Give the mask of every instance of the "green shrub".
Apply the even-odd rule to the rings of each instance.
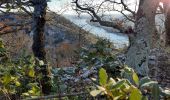
[[[4,96],[9,98],[10,97],[13,95],[15,95],[15,97],[25,97],[30,96],[28,97],[39,96],[41,93],[41,86],[39,83],[41,82],[39,82],[42,76],[39,72],[40,68],[40,64],[41,65],[44,63],[41,61],[40,60],[38,64],[36,63],[37,61],[34,57],[25,53],[23,53],[23,55],[17,59],[17,57],[15,60],[11,59],[6,50],[4,46],[1,40],[0,42],[0,93],[1,97],[3,94]]]
[[[126,67],[125,67],[123,72],[123,76],[124,75],[129,77],[130,76],[133,82],[130,82],[128,79],[124,78],[118,79],[120,78],[115,79],[111,78],[108,78],[108,76],[106,72],[102,67],[99,72],[99,77],[98,84],[96,84],[96,89],[92,90],[90,93],[91,95],[95,97],[99,95],[103,95],[106,96],[107,99],[112,100],[149,100],[147,99],[156,100],[160,100],[160,98],[167,98],[170,96],[170,92],[169,91],[165,91],[159,87],[158,83],[154,81],[151,81],[151,79],[147,77],[145,77],[140,80],[139,80],[138,76],[134,71],[133,69]]]
[[[109,75],[117,77],[118,76],[120,76],[120,74],[122,67],[119,61],[118,61],[116,56],[115,55],[116,51],[115,51],[113,46],[111,42],[108,41],[110,40],[103,39],[99,39],[96,44],[93,44],[86,48],[82,48],[80,55],[80,62],[78,67],[85,68],[83,67],[93,68],[91,67],[99,69],[101,68],[105,68],[109,74]]]

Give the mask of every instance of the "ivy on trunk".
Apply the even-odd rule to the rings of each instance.
[[[45,38],[44,29],[46,21],[45,19],[46,13],[47,4],[47,0],[32,0],[33,6],[34,6],[33,19],[33,27],[32,25],[33,31],[32,29],[33,33],[33,43],[32,48],[35,58],[36,56],[39,60],[43,60],[46,64],[46,59],[45,44]],[[49,84],[50,80],[49,76],[48,78],[48,73],[49,75],[47,68],[48,70],[47,66],[48,67],[45,63],[45,65],[41,66],[41,72],[43,76],[42,79],[40,83],[42,86],[42,92],[45,94],[49,94],[51,89],[51,85]]]

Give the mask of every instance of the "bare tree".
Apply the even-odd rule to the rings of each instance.
[[[73,2],[76,6],[75,10],[79,12],[83,12],[87,13],[91,16],[91,20],[89,21],[93,22],[97,22],[101,25],[103,26],[110,27],[114,28],[120,31],[121,32],[125,32],[126,30],[120,23],[116,23],[111,21],[106,20],[102,17],[104,17],[104,13],[107,12],[112,11],[116,11],[120,13],[125,16],[128,20],[133,22],[135,21],[134,18],[136,14],[135,11],[131,10],[125,3],[124,0],[118,0],[121,2],[117,2],[114,0],[103,0],[99,3],[94,5],[95,6],[89,6],[93,4],[84,3],[84,1],[82,5],[80,2],[82,0],[73,0]],[[127,14],[126,14],[123,12],[126,11],[130,12],[131,16],[130,18]],[[120,8],[119,10],[115,8],[115,5],[120,6],[121,6],[121,10]],[[96,1],[91,0],[93,1],[92,3]]]
[[[45,64],[47,63],[46,60],[45,42],[45,33],[44,29],[46,21],[46,14],[47,4],[47,0],[34,0],[30,1],[32,2],[34,8],[33,17],[33,27],[32,32],[33,30],[33,43],[32,48],[35,58],[36,56],[39,60],[43,60],[45,63]],[[48,69],[48,65],[44,65],[42,66],[41,67],[41,72],[43,76],[41,80],[42,90],[43,93],[46,94],[50,94],[51,87],[49,74]]]
[[[135,31],[136,35],[131,43],[131,45],[127,53],[127,57],[126,64],[127,64],[135,69],[139,74],[143,76],[143,75],[147,75],[149,70],[148,67],[148,57],[150,53],[152,38],[152,36],[155,32],[155,16],[156,12],[159,2],[159,0],[140,0],[139,7],[137,14],[137,16],[135,24]]]
[[[72,2],[76,4],[76,10],[83,12],[85,12],[91,15],[92,19],[91,21],[96,22],[103,26],[112,27],[116,29],[120,30],[120,32],[125,32],[126,30],[125,28],[116,23],[111,21],[107,21],[102,19],[102,15],[101,17],[98,12],[102,5],[107,2],[111,3],[115,6],[121,5],[122,8],[121,11],[114,9],[111,10],[116,11],[117,11],[123,14],[127,19],[135,23],[134,31],[130,31],[133,32],[130,34],[134,34],[132,38],[130,40],[130,45],[127,52],[126,57],[127,57],[126,62],[126,64],[132,67],[142,76],[143,76],[147,75],[149,70],[148,67],[148,59],[150,52],[151,46],[152,48],[152,43],[154,40],[154,38],[153,37],[157,35],[157,32],[155,26],[155,17],[158,5],[159,5],[159,0],[139,0],[138,10],[137,13],[129,8],[125,0],[103,0],[103,2],[98,6],[93,6],[93,7],[85,3],[84,4],[80,4],[80,0],[74,0],[74,2]],[[123,12],[124,10],[130,12],[132,17],[130,17],[124,13]]]
[[[162,0],[163,4],[164,13],[165,17],[165,31],[166,35],[165,38],[166,36],[165,43],[166,41],[165,45],[167,46],[170,46],[170,2],[167,0]]]

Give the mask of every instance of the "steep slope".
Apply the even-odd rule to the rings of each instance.
[[[63,17],[54,13],[47,13],[47,22],[45,27],[46,39],[46,44],[47,58],[50,63],[52,66],[59,67],[63,67],[72,66],[73,62],[74,64],[74,59],[76,59],[77,55],[78,54],[74,52],[77,50],[82,46],[96,41],[96,37],[77,26],[71,22],[67,20]],[[14,58],[21,54],[21,52],[25,49],[26,51],[31,53],[32,37],[31,28],[31,24],[28,25],[25,26],[24,25],[20,31],[19,26],[17,27],[11,27],[18,29],[18,31],[9,33],[10,34],[5,34],[1,35],[1,38],[3,39],[6,46],[8,50]],[[23,14],[3,14],[5,15],[0,15],[0,23],[5,24],[3,23],[12,22],[16,22],[21,20],[23,21],[27,21],[31,20],[31,17]],[[10,28],[6,29],[9,30],[10,30]],[[1,34],[1,30],[0,33]]]

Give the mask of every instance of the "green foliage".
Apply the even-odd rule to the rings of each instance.
[[[150,78],[146,77],[145,77],[140,80],[139,80],[138,76],[134,71],[133,69],[126,67],[125,67],[122,75],[128,75],[128,77],[131,76],[131,77],[130,81],[127,79],[121,78],[123,79],[116,78],[118,79],[108,78],[106,71],[102,68],[100,69],[99,74],[99,84],[96,84],[96,89],[92,90],[90,93],[91,95],[95,97],[99,95],[103,95],[106,96],[107,99],[112,100],[146,100],[150,99],[155,100],[160,100],[160,98],[168,97],[169,96],[169,92],[162,91],[164,90],[160,88],[157,82],[151,80]],[[133,82],[130,82],[131,80]]]
[[[38,96],[41,94],[41,90],[39,82],[40,78],[41,80],[42,75],[39,73],[38,73],[40,69],[40,65],[36,63],[38,61],[32,56],[28,55],[25,53],[23,53],[23,55],[17,59],[13,60],[8,56],[7,57],[7,53],[3,45],[2,40],[0,43],[0,55],[1,53],[0,60],[0,94],[3,95],[8,96],[15,95],[19,97],[21,96],[25,97],[30,96],[28,97]],[[7,59],[2,59],[5,58]]]
[[[116,50],[115,52],[113,45],[112,44],[112,43],[107,40],[103,39],[99,39],[96,44],[93,44],[88,47],[84,48],[82,48],[80,56],[81,57],[80,60],[79,67],[87,67],[91,68],[91,67],[99,69],[101,68],[105,68],[109,74],[110,75],[111,73],[111,76],[120,76],[120,72],[122,67],[121,68],[120,63],[117,59],[115,55]]]
[[[99,78],[97,86],[96,84],[96,89],[95,89],[89,93],[94,97],[99,95],[105,95],[107,98],[112,99],[120,99],[141,100],[146,100],[151,98],[155,100],[157,100],[163,97],[163,94],[167,96],[168,93],[163,92],[161,88],[159,86],[157,82],[151,80],[150,78],[146,77],[139,79],[138,75],[134,72],[134,70],[125,65],[121,64],[118,59],[117,61],[116,55],[114,49],[112,49],[112,47],[111,43],[107,40],[98,39],[100,40],[95,44],[92,45],[88,48],[83,48],[82,52],[81,53],[81,61],[79,66],[84,67],[88,66],[89,67],[94,67],[101,70],[99,72]],[[112,76],[114,78],[108,78],[108,76]],[[122,79],[117,79],[117,77],[121,78]],[[106,72],[107,70],[107,74]]]
[[[161,99],[159,98],[165,97],[169,95],[164,96],[166,95],[163,96],[164,92],[164,91],[160,86],[159,88],[158,82],[154,81],[153,81],[148,77],[141,78],[140,81],[137,75],[134,71],[133,69],[126,67],[125,66],[124,71],[122,71],[122,75],[127,78],[131,80],[132,78],[132,81],[130,82],[134,83],[135,86],[140,89],[143,94],[149,96],[147,97],[151,97],[148,99],[159,100]],[[170,93],[166,93],[168,94]]]
[[[152,81],[149,77],[145,77],[140,79],[133,69],[119,63],[115,55],[112,51],[111,46],[107,40],[99,40],[96,44],[92,45],[89,49],[82,49],[84,50],[81,55],[81,61],[79,66],[83,67],[87,66],[90,67],[94,67],[101,70],[99,70],[98,80],[94,79],[95,89],[90,92],[93,97],[97,97],[101,95],[110,100],[150,100],[170,99],[170,91],[161,88],[156,81]],[[11,59],[1,40],[0,41],[0,95],[9,96],[14,95],[25,98],[28,97],[33,97],[40,96],[42,91],[40,81],[44,77],[41,73],[41,67],[45,63],[36,59],[32,56],[27,54],[24,52],[21,57],[14,59],[16,60]],[[53,69],[52,88],[51,94],[61,93],[59,92],[66,93],[66,91],[72,92],[73,91],[69,85],[71,83],[67,83],[62,78],[63,73],[68,73],[64,76],[70,76],[68,75],[75,76],[76,69],[65,70],[62,69],[58,70]],[[66,99],[71,98],[79,100],[82,96],[68,97],[70,96],[64,98]],[[107,72],[111,73],[111,75],[108,75]],[[109,76],[113,76],[113,78],[109,78]]]
[[[99,79],[100,77],[99,83],[100,81],[100,85],[105,85],[107,82],[108,76],[106,72],[106,69],[105,71],[102,67],[102,69],[100,69],[99,74]]]
[[[96,84],[97,89],[94,90],[89,93],[93,96],[96,96],[100,94],[103,95],[104,95],[108,98],[107,99],[113,100],[117,100],[121,99],[124,100],[128,99],[133,100],[141,100],[142,96],[142,94],[140,90],[129,82],[127,79],[116,79],[110,78],[108,79],[106,71],[104,71],[103,67],[101,70],[100,68],[99,75],[99,82],[104,79],[105,80],[104,83],[97,85]]]

